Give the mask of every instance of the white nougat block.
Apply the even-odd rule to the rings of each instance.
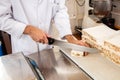
[[[92,39],[90,40],[93,40],[100,44],[103,44],[104,40],[114,37],[115,35],[119,35],[120,33],[120,31],[117,31],[110,28],[104,25],[100,26],[98,26],[91,28],[83,29],[82,34],[83,32],[83,35],[88,37]]]
[[[110,27],[104,26],[98,26],[96,27],[85,29],[83,31],[82,39],[84,40],[93,47],[97,48],[99,50],[103,52],[101,54],[108,58],[112,61],[118,64],[120,64],[120,30],[116,30],[118,31],[108,28]]]

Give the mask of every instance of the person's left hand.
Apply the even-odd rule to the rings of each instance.
[[[83,46],[89,47],[89,45],[83,41],[81,40],[79,40],[72,35],[66,35],[65,37],[69,43],[71,43]],[[84,52],[85,56],[84,54],[85,57],[88,53],[89,52]]]

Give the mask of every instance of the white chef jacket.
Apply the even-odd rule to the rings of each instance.
[[[12,53],[22,52],[26,55],[33,53],[38,51],[38,47],[35,41],[33,41],[31,37],[28,35],[23,34],[25,27],[29,24],[37,27],[41,29],[47,33],[50,34],[51,32],[50,33],[51,26],[51,22],[54,21],[58,30],[60,34],[60,37],[62,37],[68,34],[71,34],[71,30],[70,26],[69,17],[67,13],[67,10],[65,4],[65,0],[1,0],[0,3],[0,30],[4,31],[10,34],[11,35],[12,47]],[[42,50],[48,48],[48,46],[47,44],[43,44],[39,43],[39,50]]]

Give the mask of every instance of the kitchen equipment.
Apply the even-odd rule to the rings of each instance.
[[[59,47],[54,47],[53,49],[49,49],[41,51],[40,55],[41,57],[41,61],[39,61],[38,53],[36,53],[29,55],[29,59],[30,57],[32,60],[36,60],[35,61],[39,67],[40,71],[42,74],[45,80],[95,80],[92,77],[79,67],[76,65],[61,52],[60,53]]]
[[[48,37],[48,41],[49,43],[47,44],[52,45],[58,46],[62,48],[69,48],[77,51],[88,52],[93,53],[100,52],[96,49],[95,48],[91,48],[87,47],[74,44],[63,41],[52,38]]]
[[[61,49],[61,52],[63,52],[63,54],[69,58],[69,59],[75,63],[86,72],[94,79],[92,80],[120,80],[120,74],[119,76],[120,72],[120,67],[117,63],[117,66],[116,64],[112,62],[104,56],[101,55],[101,53],[91,54],[87,55],[89,56],[77,58],[73,56],[71,56],[70,51],[69,49]],[[81,80],[85,80],[83,79],[78,79]],[[73,80],[75,80],[74,78]]]
[[[105,17],[101,19],[102,24],[103,23],[112,29],[115,29],[114,25],[115,27],[115,19],[110,17]]]
[[[116,29],[114,28],[115,20],[116,19],[112,18],[111,12],[114,6],[113,5],[111,0],[94,0],[93,3],[94,10],[93,11],[95,16],[96,16],[101,20],[98,22],[101,22],[108,26],[109,27],[113,29]]]
[[[85,0],[84,9],[84,15],[82,25],[82,29],[93,27],[100,25],[102,25],[100,23],[96,23],[96,19],[97,19],[93,14],[93,17],[90,17],[89,12],[89,11],[94,9],[94,8],[89,6],[89,4],[90,0]],[[94,19],[95,19],[95,20],[94,21]]]
[[[99,18],[101,19],[102,18],[110,15],[111,11],[111,5],[112,7],[111,2],[111,0],[94,0],[93,2],[93,6],[94,10],[92,11],[94,11],[94,15],[95,15]]]
[[[30,62],[26,60],[25,56],[21,53],[15,53],[17,54],[13,54],[0,57],[0,80],[40,80],[40,77],[37,76],[36,73],[32,72],[34,71],[31,65],[30,66]]]
[[[0,56],[3,56],[3,53],[1,41],[0,42]]]
[[[42,53],[37,53],[37,52],[27,56],[27,57],[22,53],[21,52],[19,53],[12,54],[0,57],[0,80],[93,80],[90,76],[81,69],[76,66],[73,62],[68,60],[58,49],[50,49],[46,50],[40,52]],[[39,59],[38,54],[42,55],[41,56],[41,62]]]
[[[109,16],[111,13],[111,9],[112,3],[111,5],[111,0],[85,0],[85,6],[84,11],[85,9],[84,14],[84,16],[82,26],[83,29],[97,26],[102,25],[100,26],[104,25],[101,20],[103,17],[109,17]],[[89,13],[91,10],[93,14],[89,14]],[[109,23],[111,22],[110,20]],[[91,5],[93,6],[90,6]]]

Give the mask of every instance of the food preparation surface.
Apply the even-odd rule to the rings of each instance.
[[[65,55],[70,59],[81,68],[86,72],[95,80],[120,80],[120,66],[117,65],[104,57],[99,53],[92,53],[87,56],[83,57],[79,57],[71,56],[70,51],[72,50],[66,49],[61,49],[61,50],[64,54]]]
[[[42,74],[45,80],[93,80],[90,76],[85,73],[79,68],[71,61],[66,57],[57,49],[50,49],[42,51],[38,54],[39,53],[36,53],[28,56],[31,58],[34,60],[35,60],[39,67],[40,71]]]
[[[33,72],[31,68],[25,59],[25,58],[22,53],[18,53],[9,55],[1,57],[0,58],[0,80],[36,80],[36,77]]]
[[[46,80],[120,80],[120,75],[119,77],[120,71],[120,67],[117,65],[113,63],[104,57],[99,53],[96,53],[92,54],[92,53],[87,56],[83,57],[79,57],[71,56],[70,52],[72,51],[69,49],[60,49],[53,48],[55,49],[50,49],[42,51],[38,54],[39,53],[35,53],[28,56],[33,59],[37,64],[39,67],[40,73],[41,71],[42,77]],[[0,58],[0,80],[35,80],[37,79],[32,70],[28,64],[24,57],[21,53],[17,53],[19,54],[14,54],[1,57]]]

